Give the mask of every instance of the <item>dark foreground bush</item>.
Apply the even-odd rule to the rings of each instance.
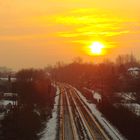
[[[116,107],[112,105],[113,104],[106,102],[104,102],[98,106],[99,109],[112,124],[117,127],[124,136],[129,140],[139,140],[140,138],[139,131],[140,133],[140,117],[137,116],[127,109],[121,106],[116,108]]]
[[[2,132],[4,139],[5,140],[37,140],[37,135],[36,135],[39,131],[41,127],[41,122],[40,118],[36,113],[31,111],[32,110],[25,109],[21,111],[15,111],[13,112],[8,114],[2,122]]]

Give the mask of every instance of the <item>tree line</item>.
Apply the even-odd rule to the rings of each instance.
[[[115,62],[109,60],[105,60],[104,62],[98,64],[88,63],[83,63],[79,58],[69,64],[57,63],[57,65],[51,68],[50,71],[51,74],[53,79],[58,81],[65,82],[81,87],[93,88],[95,90],[102,92],[102,94],[111,94],[115,92],[124,92],[128,91],[135,92],[140,92],[140,84],[139,86],[140,80],[140,73],[135,77],[134,77],[129,73],[128,69],[134,67],[140,68],[140,63],[132,54],[128,54],[126,55],[121,55],[117,57]]]
[[[51,81],[48,77],[45,70],[40,69],[22,69],[15,74],[16,80],[17,81],[12,82],[11,85],[10,92],[17,93],[18,95],[17,99],[17,104],[14,105],[6,115],[4,119],[3,121],[2,119],[2,126],[1,131],[2,131],[1,135],[2,140],[7,140],[11,139],[18,140],[38,140],[39,138],[38,133],[45,127],[44,123],[51,114],[53,108],[54,102],[55,92],[55,88],[52,86]]]

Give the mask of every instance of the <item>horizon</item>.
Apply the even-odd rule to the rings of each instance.
[[[109,63],[111,62],[112,64],[116,64],[118,63],[117,60],[120,56],[123,60],[125,60],[127,56],[127,59],[132,56],[134,58],[134,62],[136,58],[136,61],[139,65],[140,63],[140,59],[137,59],[132,53],[130,54],[119,54],[115,59],[111,59],[111,60],[106,57],[105,56],[102,60],[98,61],[92,61],[94,62],[89,61],[85,61],[80,57],[76,57],[72,59],[70,60],[72,61],[67,62],[61,61],[57,61],[53,64],[48,64],[41,67],[34,67],[30,66],[28,67],[14,68],[6,66],[0,66],[0,72],[10,71],[15,72],[22,70],[33,69],[39,69],[37,70],[45,69],[51,67],[53,68],[60,64],[60,65],[64,66],[62,65],[68,65],[72,63],[77,62],[81,64],[94,64],[92,65],[96,64],[94,65],[98,64],[96,65],[100,64],[99,65],[103,63]],[[125,62],[124,63],[125,65]]]

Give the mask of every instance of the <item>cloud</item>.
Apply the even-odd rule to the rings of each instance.
[[[80,39],[82,41],[80,42],[86,44],[86,42],[91,42],[98,39],[101,40],[109,40],[108,38],[112,37],[116,37],[126,35],[133,31],[129,28],[128,23],[132,25],[131,26],[136,23],[134,19],[132,19],[125,17],[119,17],[107,11],[107,12],[102,11],[98,9],[84,8],[79,8],[81,9],[76,9],[66,12],[62,15],[56,15],[52,17],[52,21],[56,23],[58,26],[58,27],[61,25],[65,26],[65,30],[59,30],[59,28],[58,29],[56,33],[56,36],[64,38],[68,38],[68,42],[72,41],[73,42],[79,42]],[[112,41],[111,39],[110,44]]]

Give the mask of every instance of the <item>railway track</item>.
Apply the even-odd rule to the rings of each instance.
[[[91,136],[90,137],[90,139],[97,140],[110,140],[110,139],[106,133],[102,128],[98,122],[96,120],[90,111],[84,103],[73,89],[72,91],[70,91],[71,98],[72,98],[75,103],[77,107],[78,112],[82,113],[81,114],[82,119],[83,117],[84,123],[87,125],[84,127],[87,127],[87,132],[88,130]]]
[[[62,90],[61,89],[60,108],[60,135],[59,139],[62,140],[111,140],[111,138],[109,137],[101,126],[94,117],[87,106],[86,106],[82,100],[78,95],[74,89],[67,85],[62,84],[61,86]]]
[[[79,140],[78,138],[78,134],[76,133],[77,129],[76,130],[75,124],[73,118],[74,120],[73,116],[74,117],[71,111],[72,111],[70,107],[70,104],[68,99],[65,93],[66,93],[65,87],[64,89],[61,84],[61,90],[60,88],[61,93],[60,98],[60,125],[59,136],[59,140]]]

